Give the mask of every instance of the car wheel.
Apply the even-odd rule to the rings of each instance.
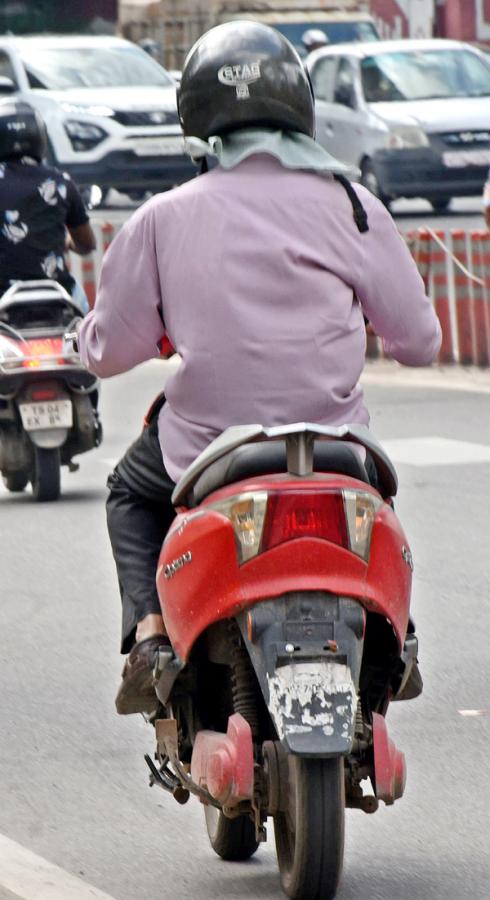
[[[443,197],[431,198],[427,198],[433,209],[435,213],[443,213],[447,211],[451,203],[451,198]]]
[[[377,197],[385,206],[388,210],[392,198],[385,194],[383,191],[372,164],[368,159],[363,164],[361,170],[361,184]]]
[[[134,202],[142,203],[151,196],[151,192],[147,191],[146,189],[140,190],[128,190],[126,193],[130,200]]]
[[[51,141],[48,136],[47,146],[46,161],[47,165],[55,167],[59,166],[58,165],[56,155]]]

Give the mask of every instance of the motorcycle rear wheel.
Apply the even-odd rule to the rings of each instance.
[[[276,849],[283,890],[291,900],[331,900],[335,897],[343,865],[345,802],[344,771],[343,758],[314,759],[289,756],[289,799],[287,811],[278,813],[274,816],[274,825]]]
[[[58,499],[61,487],[60,466],[60,453],[59,448],[46,448],[34,447],[34,473],[31,481],[34,498],[38,501],[50,501]]]
[[[207,832],[211,846],[216,853],[225,861],[243,861],[249,859],[256,851],[259,845],[256,839],[254,822],[247,816],[242,816],[232,819],[227,818],[221,811],[207,804],[204,808]]]

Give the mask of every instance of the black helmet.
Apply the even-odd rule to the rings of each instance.
[[[0,104],[0,161],[12,157],[31,156],[40,162],[46,154],[48,145],[46,127],[42,118],[38,111],[26,103],[19,101],[6,100]]]
[[[190,50],[184,65],[179,93],[179,111],[181,124],[185,135],[206,139],[211,136],[246,127],[272,127],[314,135],[314,100],[309,78],[294,47],[281,33],[269,26],[248,20],[229,22],[215,27],[202,36]]]
[[[328,37],[324,31],[320,29],[308,29],[303,34],[301,39],[304,46],[308,52],[328,45],[329,43]]]

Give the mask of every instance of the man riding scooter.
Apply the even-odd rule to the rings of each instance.
[[[46,127],[38,111],[24,102],[8,100],[0,103],[0,296],[13,282],[49,279],[57,281],[66,289],[83,314],[89,310],[86,295],[66,268],[65,255],[68,250],[85,256],[95,249],[96,242],[82,198],[68,174],[44,163],[48,148]]]
[[[365,316],[383,339],[386,352],[405,365],[427,365],[436,358],[441,338],[440,327],[415,265],[387,210],[365,189],[346,180],[347,169],[315,143],[314,101],[308,76],[293,46],[273,28],[249,21],[233,21],[211,30],[191,49],[184,67],[179,97],[180,122],[195,156],[215,154],[219,164],[206,174],[170,192],[154,197],[137,211],[119,233],[105,257],[95,307],[80,325],[80,356],[89,370],[103,378],[118,374],[159,355],[159,345],[165,334],[182,358],[181,366],[166,382],[165,399],[156,404],[147,425],[109,477],[108,524],[121,589],[123,609],[122,653],[129,653],[116,701],[118,713],[151,712],[156,706],[152,674],[156,652],[168,642],[155,584],[155,573],[163,538],[175,514],[170,498],[176,481],[201,451],[229,425],[259,422],[271,426],[301,421],[330,425],[370,422],[359,381],[365,359]]]

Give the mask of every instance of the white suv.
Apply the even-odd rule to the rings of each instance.
[[[105,192],[111,187],[136,197],[149,191],[161,191],[194,177],[197,170],[183,151],[183,139],[177,112],[175,80],[140,48],[128,41],[113,37],[55,36],[1,37],[0,41],[0,96],[14,96],[37,108],[46,122],[50,145],[50,162],[67,171],[81,188],[97,185]]]

